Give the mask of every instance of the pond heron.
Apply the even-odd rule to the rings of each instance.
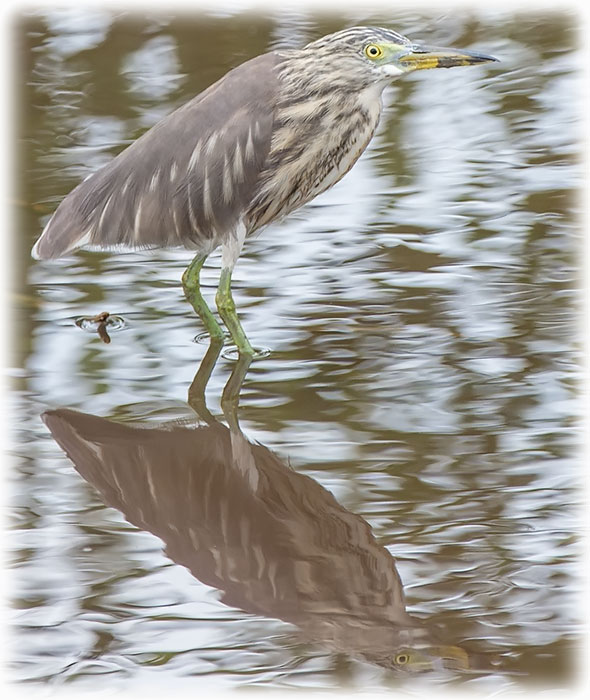
[[[181,278],[185,294],[212,338],[223,339],[223,331],[200,293],[199,275],[206,257],[220,245],[222,249],[221,275],[216,296],[217,309],[241,354],[255,354],[237,316],[231,292],[231,274],[246,236],[294,211],[339,181],[365,150],[377,127],[382,107],[381,96],[387,83],[409,71],[469,65],[495,61],[495,57],[465,50],[421,46],[390,29],[355,26],[318,39],[299,49],[278,49],[252,59],[235,68],[190,101],[163,119],[105,166],[83,181],[61,202],[32,250],[36,259],[56,258],[82,247],[109,249],[183,246],[197,254]]]

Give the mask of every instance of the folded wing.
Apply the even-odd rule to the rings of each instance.
[[[62,201],[33,249],[33,256],[40,259],[56,258],[82,246],[106,248],[129,247],[134,248],[179,246],[210,252],[236,227],[253,196],[270,147],[277,82],[274,68],[279,58],[271,53],[255,58],[237,67],[205,91],[158,123],[108,164],[80,184]]]

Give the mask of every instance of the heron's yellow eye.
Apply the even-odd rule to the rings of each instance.
[[[396,656],[394,660],[396,664],[400,665],[404,665],[408,663],[409,659],[409,655],[405,653],[401,653],[397,655]]]
[[[370,44],[365,47],[364,51],[366,56],[371,59],[375,59],[379,58],[383,55],[383,51],[381,47],[374,44]]]

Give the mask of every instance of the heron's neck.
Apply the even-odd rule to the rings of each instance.
[[[377,83],[372,83],[358,92],[357,99],[359,106],[378,118],[381,112],[382,106],[382,95],[384,90],[390,82],[384,81]]]

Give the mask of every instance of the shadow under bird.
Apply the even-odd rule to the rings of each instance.
[[[185,294],[212,338],[223,339],[223,331],[200,293],[199,274],[207,256],[218,247],[222,248],[221,274],[216,299],[217,308],[240,353],[255,354],[238,318],[231,292],[231,275],[246,237],[297,209],[339,181],[360,157],[375,132],[382,109],[381,94],[392,80],[414,70],[460,66],[497,61],[494,57],[465,50],[421,46],[390,29],[371,27],[352,27],[318,39],[300,49],[276,50],[244,62],[183,106],[171,113],[100,170],[83,181],[62,201],[32,250],[37,259],[58,258],[80,247],[113,248],[185,247],[196,252],[182,279]]]

